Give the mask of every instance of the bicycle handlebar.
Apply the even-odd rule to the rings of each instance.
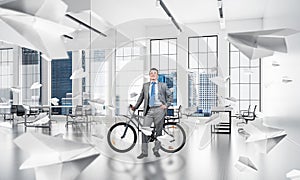
[[[128,111],[130,114],[133,114],[134,112],[136,110],[132,110],[133,106],[132,104],[129,104]],[[133,112],[133,113],[131,113],[131,109]]]
[[[134,118],[134,119],[139,118],[145,118],[142,116],[137,115],[139,114],[135,114],[136,109],[132,110],[133,105],[131,103],[128,108],[128,111],[131,118],[129,119]]]

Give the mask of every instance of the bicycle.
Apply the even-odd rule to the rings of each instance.
[[[162,136],[156,136],[155,131],[155,127],[142,127],[140,120],[145,118],[135,114],[135,110],[131,113],[131,104],[128,109],[130,116],[123,115],[123,117],[127,118],[126,122],[120,122],[113,125],[108,131],[107,138],[109,146],[115,151],[120,153],[124,153],[129,151],[134,148],[137,140],[137,131],[143,133],[149,137],[148,142],[159,140],[161,143],[160,149],[168,153],[173,153],[177,152],[182,149],[185,144],[186,140],[186,134],[183,128],[176,122],[164,122],[162,132]],[[134,122],[135,119],[137,123]]]

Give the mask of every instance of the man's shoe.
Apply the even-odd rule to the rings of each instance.
[[[148,156],[147,154],[142,154],[144,153],[140,154],[140,155],[136,157],[139,159],[141,159],[145,157],[149,157]]]
[[[155,151],[157,152],[154,152],[154,154],[156,157],[160,157],[160,156],[159,152]]]

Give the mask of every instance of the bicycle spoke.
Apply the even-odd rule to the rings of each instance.
[[[133,148],[134,145],[136,141],[136,134],[132,126],[129,126],[125,123],[117,123],[119,124],[115,124],[109,131],[108,136],[108,142],[112,149],[113,149],[118,152],[124,152],[128,151]]]
[[[158,138],[161,142],[161,149],[167,152],[175,152],[181,149],[183,146],[185,142],[185,135],[184,131],[179,125],[172,123],[168,123],[164,125],[163,134],[160,138],[158,136]]]

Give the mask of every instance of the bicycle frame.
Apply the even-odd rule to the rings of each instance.
[[[164,151],[169,153],[173,153],[179,151],[184,145],[186,140],[186,136],[184,130],[180,125],[175,122],[164,122],[162,132],[163,130],[162,136],[157,136],[155,129],[156,127],[150,126],[151,130],[146,129],[149,127],[144,127],[140,119],[145,119],[144,116],[140,116],[131,111],[131,106],[129,106],[129,115],[123,115],[126,119],[126,121],[115,123],[109,130],[107,137],[109,146],[115,151],[123,153],[128,151],[132,149],[136,143],[138,137],[137,136],[140,131],[145,135],[149,137],[148,142],[156,141],[160,141],[162,143],[160,148]],[[117,135],[111,135],[118,132],[118,128],[122,128]],[[122,140],[127,148],[124,149],[122,146],[123,145]],[[116,144],[116,140],[122,143]],[[172,144],[174,142],[178,142],[180,143]],[[176,130],[176,134],[174,134],[174,130]],[[121,149],[117,146],[119,145],[120,144]],[[129,136],[126,135],[129,133]]]
[[[139,125],[142,126],[142,124],[139,119],[139,118],[144,119],[144,116],[140,116],[130,112],[131,107],[129,105],[128,111],[131,116],[130,117],[126,115],[122,115],[122,116],[127,118],[128,120],[126,121],[126,125],[124,133],[121,137],[122,138],[124,138],[126,134],[128,127],[129,124],[131,123],[135,126],[139,133],[141,131],[139,127]],[[132,120],[135,119],[137,123],[136,123]]]
[[[141,124],[140,119],[144,119],[144,116],[140,116],[133,113],[135,112],[134,110],[132,114],[130,111],[131,107],[129,105],[128,111],[131,116],[129,117],[125,115],[122,115],[128,119],[126,122],[126,125],[124,133],[121,137],[122,138],[124,138],[126,134],[128,127],[129,124],[131,123],[135,126],[139,133],[140,131],[141,133],[141,130],[139,126],[139,125],[142,126],[142,122]],[[167,134],[172,137],[174,137],[173,135],[168,133],[168,132],[163,129],[163,131]],[[155,127],[154,126],[152,132],[151,136],[154,135],[154,131]],[[137,125],[133,120],[134,118],[137,122]],[[155,138],[156,140],[156,137]]]

